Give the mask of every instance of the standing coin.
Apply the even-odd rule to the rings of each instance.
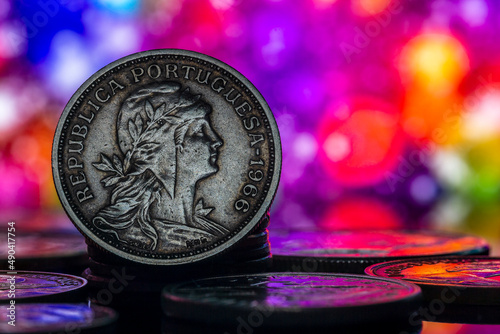
[[[52,162],[55,185],[64,208],[78,229],[97,246],[128,260],[149,264],[176,265],[199,261],[223,252],[251,232],[269,209],[277,188],[281,167],[281,146],[276,122],[264,99],[252,84],[237,71],[220,61],[198,53],[180,50],[154,50],[131,55],[114,62],[100,70],[82,85],[68,103],[59,121],[54,140]]]
[[[83,288],[87,285],[87,280],[80,277],[71,275],[45,272],[29,271],[18,271],[14,273],[8,271],[0,270],[0,303],[8,303],[14,299],[16,303],[23,302],[39,302],[82,301],[86,299],[86,292]]]

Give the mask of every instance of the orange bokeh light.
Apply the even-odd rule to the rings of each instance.
[[[440,145],[444,145],[456,143],[460,137],[460,127],[463,121],[462,117],[463,111],[462,105],[463,97],[455,93],[445,97],[440,97],[428,94],[420,90],[409,90],[405,96],[401,123],[405,132],[413,138],[420,139],[430,140]]]
[[[469,70],[469,59],[466,51],[463,45],[454,37],[446,34],[421,34],[408,42],[402,50],[399,61],[399,68],[403,81],[407,87],[412,87],[420,89],[431,95],[441,96],[446,95],[456,89],[460,82]]]
[[[391,0],[352,0],[352,8],[354,13],[360,16],[368,16],[375,15],[381,12],[386,9],[391,2]]]

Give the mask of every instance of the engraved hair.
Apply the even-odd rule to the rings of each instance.
[[[174,195],[176,166],[175,159],[176,151],[183,149],[184,139],[190,124],[197,119],[206,117],[211,111],[211,107],[200,100],[200,96],[191,94],[188,89],[182,91],[180,84],[173,82],[167,82],[159,84],[155,83],[132,93],[123,103],[117,121],[117,137],[120,149],[123,154],[123,162],[115,155],[114,162],[118,159],[115,179],[105,178],[110,183],[105,185],[115,185],[112,191],[110,204],[99,211],[93,221],[94,225],[101,230],[112,234],[122,242],[127,243],[121,239],[116,230],[124,230],[136,224],[149,239],[150,249],[155,250],[158,244],[158,233],[153,226],[150,214],[151,207],[154,202],[160,200],[160,193],[163,188],[172,199]],[[170,168],[161,178],[158,174],[156,161],[157,157],[155,153],[163,147],[158,141],[172,139],[173,143],[171,153],[172,164],[163,168]],[[109,168],[101,169],[102,163],[94,163],[97,169],[109,171]],[[110,164],[112,159],[101,157],[102,161],[107,160]]]

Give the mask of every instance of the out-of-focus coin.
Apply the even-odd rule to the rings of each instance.
[[[276,122],[264,99],[251,83],[237,71],[218,60],[195,52],[179,50],[154,50],[131,55],[114,62],[97,72],[79,88],[67,105],[59,121],[54,140],[52,162],[55,185],[64,208],[78,229],[97,246],[126,259],[147,264],[176,265],[196,262],[213,256],[227,249],[256,229],[259,222],[268,210],[277,189],[281,167],[281,146]]]
[[[49,304],[32,303],[26,304],[15,305],[12,313],[9,305],[0,305],[0,333],[35,333],[39,334],[46,333],[91,333],[95,334],[102,333],[114,333],[114,327],[118,317],[117,313],[111,308],[93,305],[81,304]],[[9,325],[13,318],[15,326]],[[9,317],[11,313],[14,317]]]
[[[489,251],[488,243],[483,239],[479,237],[455,233],[419,230],[412,231],[408,230],[396,231],[389,230],[369,231],[299,231],[271,230],[270,235],[270,240],[272,247],[274,262],[277,270],[292,271],[315,271],[363,273],[365,268],[371,264],[406,258],[454,255],[487,255]]]
[[[85,239],[79,234],[62,233],[52,232],[30,232],[24,231],[15,234],[15,259],[16,267],[21,268],[28,268],[31,270],[41,270],[45,271],[62,270],[76,268],[80,268],[85,265],[88,258],[86,251]],[[0,233],[0,258],[8,259],[7,233]],[[2,261],[0,264],[0,269],[7,270],[9,265],[8,261]]]
[[[415,285],[396,280],[382,279],[366,276],[342,274],[315,274],[267,273],[261,274],[220,277],[196,280],[175,285],[168,285],[163,289],[162,300],[164,313],[169,317],[206,323],[226,325],[236,323],[238,318],[257,323],[254,327],[298,327],[313,326],[318,327],[337,326],[405,319],[418,308],[420,301],[420,289]]]
[[[84,288],[88,282],[83,278],[71,275],[45,272],[29,271],[17,271],[13,275],[11,271],[0,270],[0,303],[10,303],[10,299],[17,302],[64,302],[81,301],[85,300],[86,292]]]
[[[373,265],[365,269],[366,273],[373,276],[394,278],[414,283],[420,286],[426,301],[419,315],[420,319],[429,321],[488,324],[500,324],[500,320],[498,316],[500,312],[500,258],[480,257],[447,257],[407,260],[399,260]]]
[[[493,305],[500,306],[500,258],[478,257],[444,257],[428,259],[400,260],[376,264],[366,268],[366,274],[374,276],[398,279],[418,284],[422,289],[428,300],[439,296],[444,288],[448,291],[446,298],[453,297],[454,303],[461,303],[479,305]]]

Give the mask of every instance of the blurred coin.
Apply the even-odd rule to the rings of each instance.
[[[82,301],[86,299],[86,289],[87,281],[83,278],[76,276],[64,274],[32,271],[16,271],[16,272],[0,270],[0,303],[6,304],[13,300],[17,303],[22,302],[63,302]]]
[[[80,234],[76,234],[52,232],[33,232],[24,231],[15,233],[15,267],[25,269],[45,271],[54,271],[59,270],[73,273],[77,271],[81,272],[83,266],[85,266],[88,258],[86,248],[85,240]],[[0,233],[0,257],[8,259],[7,233]],[[0,269],[8,270],[9,265],[8,260],[0,262]]]
[[[52,163],[56,188],[63,206],[76,227],[97,246],[130,261],[158,265],[172,265],[191,264],[216,255],[231,247],[258,228],[258,224],[268,211],[277,189],[281,167],[281,150],[279,134],[274,117],[262,96],[246,78],[225,63],[205,55],[189,51],[164,49],[137,53],[113,62],[96,73],[79,88],[67,105],[58,123],[53,146]]]
[[[262,274],[231,276],[204,279],[166,286],[162,293],[163,310],[168,317],[213,324],[257,327],[302,328],[309,326],[318,327],[341,326],[375,322],[405,320],[419,307],[421,290],[415,285],[396,280],[357,275],[339,274],[315,274],[267,273]]]
[[[31,304],[25,304],[15,305],[14,312],[15,318],[9,317],[11,310],[8,305],[0,305],[0,333],[35,333],[39,334],[46,333],[90,333],[94,334],[105,333],[114,333],[114,327],[118,317],[117,312],[109,308],[100,306],[83,304],[44,304],[35,303]],[[9,325],[13,318],[15,326]]]
[[[367,266],[396,259],[450,255],[486,255],[490,252],[488,244],[484,239],[474,236],[455,233],[420,230],[413,231],[409,230],[394,231],[390,230],[356,231],[299,231],[271,230],[270,235],[270,240],[273,250],[274,263],[277,270],[290,271],[316,271],[362,273]]]
[[[376,264],[366,268],[366,274],[373,276],[399,279],[417,284],[422,288],[426,299],[440,298],[442,295],[453,299],[453,303],[459,303],[477,305],[500,306],[500,258],[480,257],[444,257],[428,259],[399,260]]]
[[[500,324],[500,280],[500,258],[480,257],[446,257],[427,259],[401,260],[372,265],[366,269],[366,273],[373,276],[394,278],[418,284],[422,290],[425,302],[418,317],[423,320],[439,322],[449,322],[487,324]]]

